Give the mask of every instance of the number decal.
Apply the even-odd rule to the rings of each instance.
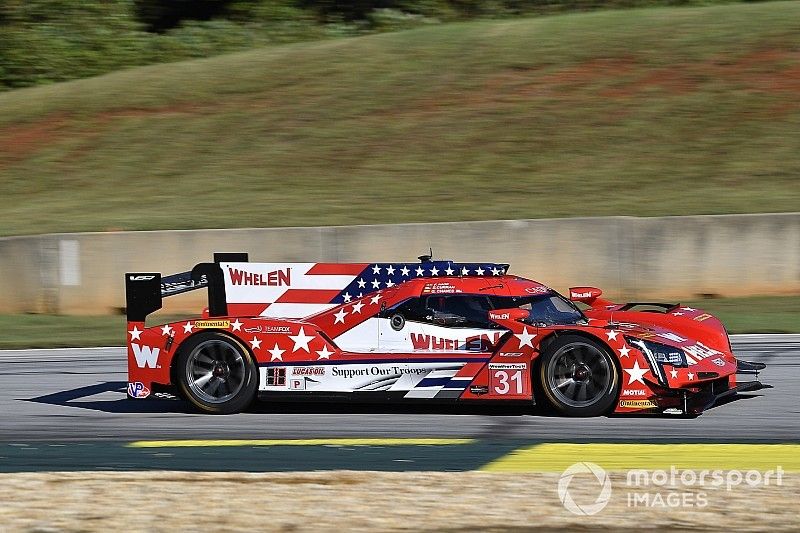
[[[510,394],[515,395],[521,395],[525,394],[524,380],[522,370],[492,370],[492,380],[494,393],[502,395]]]

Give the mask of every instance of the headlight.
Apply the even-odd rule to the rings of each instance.
[[[674,367],[684,367],[688,366],[685,354],[682,349],[651,341],[626,337],[628,343],[641,349],[645,354],[653,357],[655,361],[661,364],[668,364]]]

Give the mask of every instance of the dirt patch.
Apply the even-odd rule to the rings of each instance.
[[[2,531],[162,531],[197,530],[211,531],[264,530],[318,531],[333,527],[357,531],[462,530],[538,530],[559,527],[586,530],[640,531],[643,527],[704,531],[734,530],[739,531],[797,531],[800,527],[796,506],[800,493],[800,474],[785,474],[782,486],[724,488],[657,489],[666,503],[668,493],[680,492],[682,501],[698,501],[702,492],[705,506],[631,506],[624,475],[612,474],[613,491],[607,507],[593,516],[579,516],[566,511],[557,494],[558,474],[421,473],[337,472],[253,474],[156,472],[134,473],[37,473],[0,475],[0,522]],[[568,488],[575,502],[588,502],[596,497],[598,485],[574,479]]]
[[[23,159],[41,148],[50,144],[63,135],[67,122],[67,114],[58,114],[27,124],[8,126],[0,130],[0,169],[6,164]]]

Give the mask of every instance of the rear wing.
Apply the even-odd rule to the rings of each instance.
[[[224,278],[220,263],[227,262],[248,262],[248,253],[214,253],[214,263],[199,263],[190,271],[162,277],[161,273],[126,273],[125,278],[126,300],[126,314],[128,322],[144,322],[148,315],[160,309],[163,304],[163,298],[204,288],[208,288],[208,311],[210,317],[228,315]]]

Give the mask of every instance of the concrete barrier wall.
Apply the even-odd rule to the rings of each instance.
[[[411,261],[432,247],[436,258],[511,262],[511,273],[534,278],[562,291],[571,285],[594,285],[602,288],[609,297],[624,299],[688,299],[704,293],[726,296],[800,293],[800,213],[778,214],[701,216],[648,218],[614,217],[332,227],[58,234],[0,239],[0,313],[35,313],[100,314],[118,312],[124,305],[123,273],[133,271],[159,271],[166,274],[188,270],[196,263],[211,260],[213,252],[249,252],[251,261],[319,261],[334,262]],[[204,305],[204,290],[169,299],[166,311],[195,311]]]

